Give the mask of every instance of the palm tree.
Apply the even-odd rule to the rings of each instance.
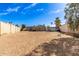
[[[53,25],[53,22],[51,22],[51,25]]]
[[[61,22],[58,16],[55,21],[55,23],[57,30],[60,30]]]

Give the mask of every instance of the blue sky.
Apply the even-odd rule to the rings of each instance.
[[[50,25],[51,27],[51,22],[53,22],[52,26],[54,26],[54,21],[56,17],[60,17],[62,24],[65,23],[64,16],[64,12],[65,4],[63,3],[0,3],[0,21],[8,22],[12,22],[13,24],[17,24],[21,25],[22,24],[26,24],[28,26],[35,25],[39,25],[39,24],[43,25],[41,24]]]

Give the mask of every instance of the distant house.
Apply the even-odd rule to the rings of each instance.
[[[20,27],[18,27],[10,23],[0,22],[0,35],[4,34],[13,33],[20,31]]]
[[[31,31],[32,29],[32,27],[30,26],[28,27],[26,27],[26,31]]]
[[[56,27],[49,27],[48,26],[47,31],[56,31]]]

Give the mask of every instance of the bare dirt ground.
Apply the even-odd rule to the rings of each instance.
[[[69,40],[70,41],[66,40],[73,37],[67,35],[61,34],[57,32],[29,32],[25,31],[23,32],[19,32],[17,33],[4,35],[0,36],[0,55],[15,55],[15,56],[19,55],[62,55],[62,53],[61,53],[60,52],[64,50],[62,50],[64,46],[64,48],[66,50],[65,46],[66,46],[67,43],[73,41],[71,39]],[[56,52],[55,54],[55,50],[56,51],[60,51],[59,52],[60,54],[59,54]],[[67,38],[65,40],[65,42],[63,42],[63,40],[65,39],[63,38]],[[59,50],[58,49],[57,47],[60,47]],[[63,46],[62,42],[64,43],[64,45]],[[53,44],[48,44],[51,43]],[[59,41],[59,45],[58,43]],[[67,44],[68,47],[67,48],[69,47]],[[64,52],[68,52],[66,51]],[[63,39],[60,39],[61,38]],[[67,42],[66,41],[68,41],[68,42]],[[60,46],[57,46],[58,45]],[[46,49],[48,50],[45,50]],[[50,53],[51,51],[51,54]]]

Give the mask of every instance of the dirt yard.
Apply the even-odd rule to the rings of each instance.
[[[15,56],[20,55],[26,55],[33,51],[36,47],[44,43],[47,43],[54,39],[63,38],[71,38],[71,36],[66,35],[58,33],[59,32],[29,32],[25,31],[27,32],[19,32],[17,33],[4,35],[0,36],[0,55],[17,55]]]

